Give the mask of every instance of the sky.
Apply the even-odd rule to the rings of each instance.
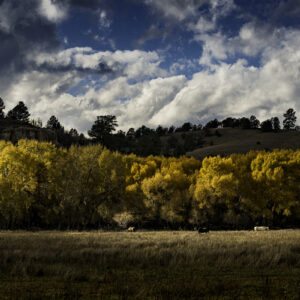
[[[284,112],[291,107],[300,113],[300,0],[86,0],[0,0],[0,96],[5,102],[7,112],[22,100],[27,106],[33,119],[40,117],[44,123],[54,114],[66,129],[75,128],[80,132],[86,133],[99,115],[116,115],[120,130],[126,130],[144,125],[153,128],[159,126],[179,126],[186,122],[206,124],[210,120],[216,118],[221,120],[227,117],[249,117],[253,114],[262,121],[275,116],[281,119]]]

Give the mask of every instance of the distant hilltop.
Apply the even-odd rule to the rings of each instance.
[[[72,132],[67,131],[62,128],[58,130],[47,128],[43,128],[33,124],[17,120],[9,119],[0,119],[0,140],[10,141],[15,144],[22,139],[34,139],[40,141],[44,141],[51,142],[57,146],[68,147],[74,144],[83,145],[89,144],[91,142],[82,135],[72,135]]]
[[[290,107],[283,115],[282,127],[278,117],[273,117],[261,122],[254,116],[238,118],[228,117],[221,121],[215,119],[208,122],[205,126],[188,122],[179,127],[172,126],[168,127],[159,126],[155,129],[143,125],[137,129],[129,128],[127,132],[116,130],[118,124],[116,116],[112,115],[97,116],[96,120],[88,132],[89,138],[80,133],[74,128],[66,131],[64,127],[53,114],[44,128],[41,119],[29,119],[30,114],[25,104],[21,101],[11,110],[6,115],[4,102],[0,97],[0,139],[10,141],[15,144],[21,139],[35,139],[39,141],[48,141],[58,146],[67,148],[73,145],[79,145],[100,144],[112,151],[117,151],[124,154],[134,153],[139,156],[144,157],[151,155],[171,157],[177,157],[185,155],[201,159],[207,156],[227,156],[234,153],[246,153],[252,150],[262,150],[269,151],[275,149],[300,149],[300,127],[296,125],[296,111]]]

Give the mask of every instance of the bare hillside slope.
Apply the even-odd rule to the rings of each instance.
[[[203,147],[186,153],[187,156],[191,156],[200,159],[210,155],[217,155],[226,156],[235,153],[246,153],[252,150],[261,150],[284,149],[300,149],[300,131],[261,132],[260,130],[246,130],[235,128],[219,128],[210,130],[212,136],[204,137],[204,142]]]

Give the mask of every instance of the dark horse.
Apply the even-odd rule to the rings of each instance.
[[[208,233],[209,232],[209,228],[207,227],[197,227],[198,234],[199,233]]]

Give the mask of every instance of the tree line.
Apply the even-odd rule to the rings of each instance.
[[[12,124],[16,123],[21,126],[27,126],[37,128],[43,128],[43,123],[40,118],[34,119],[29,119],[30,115],[29,111],[26,105],[21,101],[12,109],[6,114],[4,113],[5,106],[4,102],[2,98],[0,98],[0,120],[7,121],[4,125],[8,127]],[[65,130],[65,129],[54,115],[52,115],[47,122],[44,128],[50,130],[54,131],[56,134],[58,144],[63,147],[69,147],[73,144],[84,145],[91,143],[91,141],[84,136],[84,134],[78,132],[74,127],[69,130]]]
[[[196,125],[189,122],[184,123],[183,125],[176,128],[175,126],[163,127],[159,125],[156,129],[152,129],[143,125],[136,130],[132,127],[126,132],[119,130],[116,134],[114,132],[118,126],[116,117],[112,115],[107,115],[103,116],[98,116],[88,133],[95,143],[100,143],[112,150],[116,150],[126,154],[130,153],[134,153],[140,156],[156,155],[173,156],[178,157],[188,152],[202,147],[204,142],[203,137],[212,135],[209,129],[224,127],[247,129],[259,129],[264,132],[277,132],[281,131],[281,126],[279,118],[275,117],[261,122],[253,115],[249,118],[244,117],[240,118],[233,118],[229,117],[220,122],[216,119],[209,121],[204,127],[201,123]],[[297,119],[295,110],[291,108],[284,113],[283,128],[285,131],[298,129],[295,124]],[[165,137],[165,142],[162,144],[162,137]],[[218,130],[215,135],[221,136]]]
[[[163,155],[169,157],[179,157],[189,151],[192,151],[203,146],[204,142],[203,137],[211,135],[210,129],[222,127],[223,128],[229,127],[233,128],[250,129],[258,129],[264,132],[277,132],[281,131],[281,125],[278,117],[273,117],[261,122],[253,115],[249,118],[244,117],[240,118],[235,118],[229,117],[221,121],[215,119],[210,121],[204,126],[201,124],[193,124],[189,122],[185,122],[182,126],[177,127],[173,126],[168,127],[158,126],[155,130],[144,125],[136,129],[130,127],[127,132],[120,130],[117,131],[118,124],[116,116],[110,115],[98,116],[88,133],[90,138],[86,138],[83,134],[78,132],[74,127],[69,130],[65,129],[56,116],[52,115],[47,122],[45,128],[55,131],[59,145],[67,148],[73,145],[101,144],[113,151],[118,151],[124,154],[134,153],[137,155],[145,157],[151,155]],[[21,101],[11,110],[5,115],[4,111],[5,107],[4,102],[0,97],[0,119],[14,120],[29,125],[40,128],[44,127],[43,126],[41,119],[29,119],[30,114],[25,104]],[[283,115],[283,130],[293,130],[297,129],[296,122],[297,119],[295,110],[290,107]],[[220,132],[216,131],[216,134],[220,136]]]
[[[25,228],[70,229],[79,229],[102,228],[133,225],[144,228],[190,228],[196,225],[210,224],[210,227],[223,228],[249,228],[256,224],[274,226],[290,226],[300,224],[300,150],[251,151],[247,154],[233,154],[225,158],[218,156],[205,158],[202,162],[193,158],[182,157],[178,158],[158,156],[139,157],[133,154],[125,155],[111,151],[101,145],[78,146],[73,145],[67,149],[55,146],[51,143],[31,140],[20,140],[17,145],[0,140],[0,228],[5,229]]]

